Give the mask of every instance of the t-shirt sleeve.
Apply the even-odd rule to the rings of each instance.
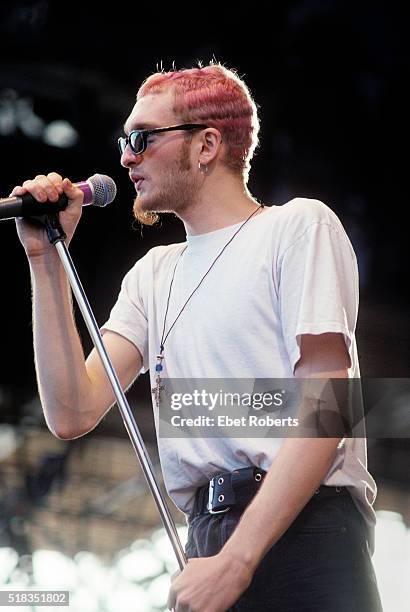
[[[319,334],[331,332],[343,333],[352,364],[354,363],[354,334],[356,325],[358,308],[358,275],[356,258],[350,242],[343,228],[321,220],[311,223],[284,251],[279,260],[279,305],[284,340],[293,371],[300,357],[300,339],[302,334]]]
[[[120,291],[116,302],[110,313],[109,319],[104,324],[101,328],[102,333],[109,330],[115,332],[131,341],[139,350],[143,359],[143,366],[141,371],[145,372],[149,369],[148,348],[148,325],[146,309],[144,303],[144,297],[140,288],[145,284],[142,277],[144,272],[142,266],[143,259],[137,262],[134,266],[125,276],[122,282]]]

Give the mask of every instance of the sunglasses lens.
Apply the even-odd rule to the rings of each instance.
[[[144,142],[143,137],[139,131],[134,131],[130,133],[129,138],[123,137],[118,138],[118,144],[119,150],[121,155],[123,155],[128,144],[130,144],[131,149],[134,154],[140,154],[144,149]]]
[[[127,144],[127,142],[126,138],[122,137],[118,138],[118,145],[121,156],[124,152]]]
[[[143,151],[144,147],[143,137],[140,131],[136,130],[136,131],[131,132],[129,136],[129,140],[132,151],[136,154],[140,153]]]

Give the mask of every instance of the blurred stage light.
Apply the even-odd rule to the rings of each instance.
[[[18,563],[19,557],[18,553],[13,548],[9,547],[2,547],[0,550],[0,584],[5,584],[8,580]]]
[[[170,575],[167,573],[165,573],[152,580],[147,590],[147,594],[151,603],[152,607],[162,609],[166,609],[166,605],[168,597],[171,582],[170,581]]]
[[[170,584],[170,577],[178,568],[175,557],[164,528],[160,528],[152,534],[150,540],[145,539],[137,540],[127,549],[119,554],[111,563],[105,562],[91,552],[79,552],[73,560],[59,552],[39,550],[33,553],[33,577],[21,569],[22,560],[14,549],[8,547],[0,548],[0,585],[9,589],[23,590],[28,588],[70,590],[70,612],[85,612],[150,612],[165,610]],[[407,612],[410,593],[408,577],[410,570],[410,529],[407,529],[401,514],[388,511],[377,511],[376,550],[373,560],[383,604],[386,611]],[[178,525],[177,529],[182,542],[186,539],[187,527]]]
[[[407,612],[410,598],[410,591],[408,578],[410,566],[410,530],[406,528],[401,514],[389,511],[377,511],[376,544],[375,553],[373,557],[373,562],[384,609],[396,612]]]
[[[77,587],[79,580],[78,569],[76,563],[67,556],[60,552],[48,550],[37,550],[32,554],[33,568],[33,578],[38,588],[48,590],[73,590]]]
[[[133,545],[131,550],[122,553],[117,557],[116,565],[119,571],[124,578],[131,581],[142,582],[148,579],[156,577],[164,571],[164,563],[158,556],[151,543],[147,541],[140,541]]]
[[[171,575],[179,568],[175,555],[167,534],[164,528],[160,528],[153,533],[151,537],[151,542],[152,542],[156,553],[165,563],[167,572]],[[187,539],[188,527],[184,525],[177,525],[177,531],[182,544],[183,546]]]
[[[99,597],[98,592],[88,586],[84,586],[77,588],[74,592],[70,593],[70,601],[69,612],[100,612],[101,610],[100,604],[101,600]]]
[[[27,97],[20,97],[17,91],[12,88],[0,90],[0,136],[10,136],[20,131],[29,139],[41,139],[50,146],[61,148],[69,148],[77,144],[79,137],[78,133],[74,127],[65,119],[61,119],[51,120],[48,124],[34,109],[34,99]],[[41,107],[41,103],[37,102],[37,105]]]
[[[18,441],[17,436],[14,429],[11,425],[5,424],[0,424],[0,462],[6,458],[16,450],[18,446]]]
[[[78,134],[77,132],[70,123],[64,120],[55,120],[48,124],[43,131],[43,140],[48,145],[60,148],[68,148],[74,146],[78,141]]]
[[[146,592],[142,587],[128,583],[125,581],[117,584],[112,592],[107,597],[104,602],[104,611],[109,612],[152,612],[151,604],[148,596]]]

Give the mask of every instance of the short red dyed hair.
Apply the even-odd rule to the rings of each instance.
[[[250,165],[250,161],[258,144],[259,123],[256,105],[247,86],[235,71],[226,68],[218,63],[212,63],[203,67],[154,73],[144,81],[137,94],[137,100],[146,95],[160,93],[172,88],[175,94],[175,101],[174,112],[179,115],[183,123],[205,123],[210,127],[217,128],[221,133],[223,142],[226,146],[226,155],[223,161],[225,165],[236,173],[241,173],[247,181]]]

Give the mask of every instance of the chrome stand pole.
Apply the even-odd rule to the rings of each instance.
[[[64,241],[66,236],[59,222],[57,215],[50,215],[42,219],[46,227],[50,242],[55,246],[70,283],[73,292],[96,350],[99,355],[112,387],[126,429],[160,514],[164,526],[172,545],[181,571],[187,563],[187,559],[174,522],[161,490],[156,480],[153,466],[123,390],[103,343],[101,335],[93,313],[67,247]]]

